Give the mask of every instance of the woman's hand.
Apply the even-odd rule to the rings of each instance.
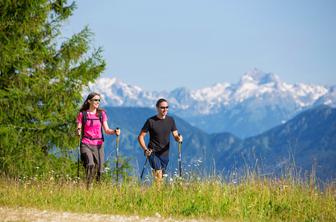
[[[115,135],[119,136],[121,132],[119,128],[114,129],[116,130],[110,129],[107,130],[109,131],[105,132],[110,135],[117,134]]]
[[[77,128],[76,133],[76,134],[79,138],[81,135],[81,128]]]
[[[119,128],[116,128],[114,131],[114,133],[118,136],[119,136],[121,132]]]

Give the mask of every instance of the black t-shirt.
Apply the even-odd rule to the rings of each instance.
[[[169,151],[170,133],[176,130],[177,130],[174,119],[170,116],[166,116],[165,119],[161,119],[156,116],[152,116],[146,121],[142,129],[142,131],[147,132],[149,132],[150,136],[149,145],[148,143],[148,148],[153,149],[154,152],[160,155],[168,155]]]

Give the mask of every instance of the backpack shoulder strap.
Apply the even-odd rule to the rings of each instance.
[[[98,116],[101,123],[102,124],[103,124],[102,117],[102,111],[100,111],[99,113],[98,111]]]
[[[85,135],[83,134],[84,132],[84,128],[86,124],[87,118],[87,112],[85,111],[80,112],[82,113],[82,135]]]
[[[82,111],[82,126],[85,126],[87,119],[87,112],[86,111]]]
[[[100,111],[99,113],[98,111],[98,116],[101,123],[101,130],[102,140],[104,141],[103,127],[102,112],[104,111]]]

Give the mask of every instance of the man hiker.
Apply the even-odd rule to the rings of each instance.
[[[162,98],[157,101],[156,106],[157,114],[147,119],[138,137],[138,141],[145,154],[148,159],[151,166],[153,170],[153,175],[157,184],[160,185],[163,179],[163,174],[166,169],[169,159],[170,132],[174,138],[178,142],[182,142],[183,138],[178,132],[173,118],[167,115],[168,111],[168,101]],[[146,135],[148,131],[150,136],[148,146],[146,146],[144,138]]]
[[[98,182],[100,180],[100,176],[103,171],[104,157],[104,142],[103,129],[106,134],[116,134],[118,137],[120,134],[120,129],[110,129],[107,122],[107,116],[105,111],[99,107],[100,103],[100,94],[93,92],[88,95],[83,104],[77,117],[77,132],[78,136],[81,136],[80,146],[80,150],[81,158],[85,167],[86,176],[87,182],[87,188],[91,188],[90,187],[95,176]]]

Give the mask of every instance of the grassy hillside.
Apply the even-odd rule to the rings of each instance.
[[[61,182],[28,180],[26,181],[0,180],[0,205],[11,207],[26,207],[62,211],[130,215],[149,216],[159,214],[164,217],[183,218],[202,218],[225,219],[233,221],[336,221],[336,189],[335,184],[328,184],[322,192],[312,184],[289,180],[277,180],[259,179],[253,176],[240,182],[224,183],[217,180],[197,181],[171,181],[160,188],[153,186],[145,186],[135,182],[130,182],[117,185],[106,182],[95,184],[92,190],[86,190],[84,184],[69,180]]]

